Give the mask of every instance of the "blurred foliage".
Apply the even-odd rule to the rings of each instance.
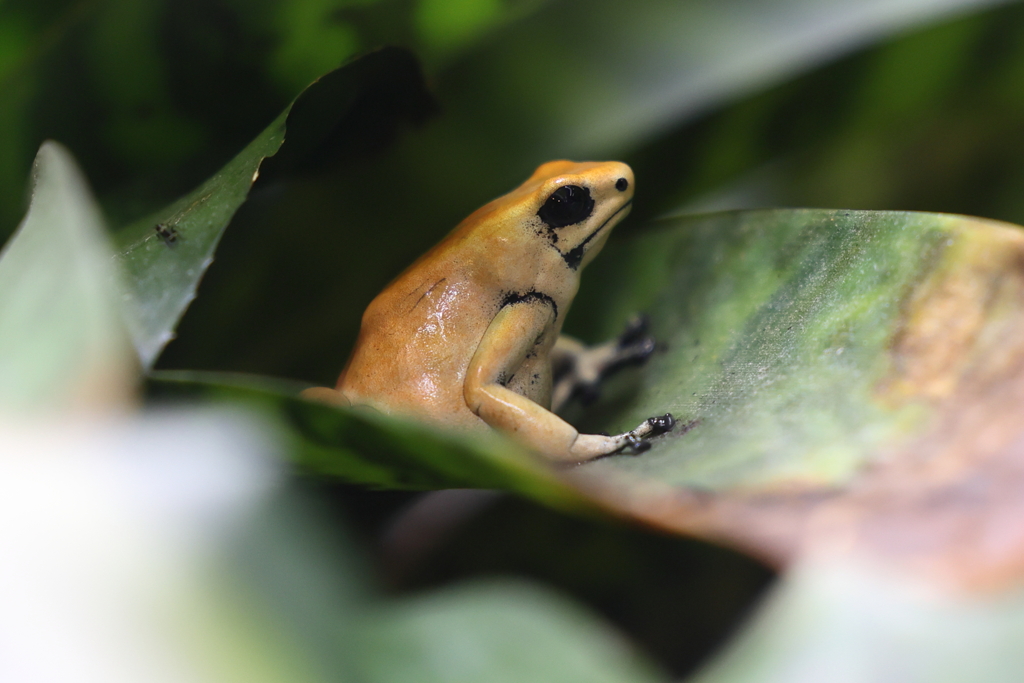
[[[740,556],[710,545],[671,537],[602,520],[569,517],[507,495],[489,505],[468,523],[452,531],[444,544],[421,557],[391,557],[392,585],[400,588],[421,590],[472,577],[524,576],[555,587],[582,602],[593,606],[678,677],[688,673],[731,633],[773,576],[768,570]]]
[[[560,156],[621,159],[632,165],[638,177],[636,211],[615,237],[621,243],[667,212],[797,205],[968,213],[1024,224],[1024,6],[998,2],[690,1],[528,0],[7,0],[0,4],[0,237],[11,234],[24,213],[32,158],[43,139],[60,139],[78,158],[123,246],[146,234],[153,247],[152,223],[174,215],[175,202],[233,160],[313,80],[353,55],[387,44],[406,46],[419,57],[441,110],[435,118],[409,114],[394,99],[372,97],[344,112],[361,125],[382,120],[382,135],[356,135],[269,162],[244,203],[248,179],[214,227],[217,234],[231,220],[199,295],[160,362],[161,367],[255,372],[323,384],[334,382],[367,302],[394,275],[474,208],[515,185],[541,161]],[[531,574],[559,586],[612,618],[677,675],[688,671],[724,637],[767,579],[766,569],[738,555],[568,518],[532,509],[483,515],[398,586],[405,589],[495,571]],[[478,616],[463,622],[443,600],[395,608],[392,636],[378,622],[374,647],[394,636],[408,654],[445,635],[421,626],[419,610],[446,612],[453,627],[475,632],[478,618],[501,607],[468,592],[450,599]],[[333,486],[333,506],[349,511],[359,532],[369,537],[410,495],[372,496]],[[584,294],[566,331],[594,340],[609,322],[591,314],[603,298]],[[366,478],[391,485],[387,471]],[[507,561],[510,546],[524,551]]]
[[[0,301],[0,407],[13,412],[117,406],[132,402],[137,380],[137,363],[129,347],[120,300],[119,273],[108,270],[111,261],[108,237],[98,208],[83,177],[66,150],[51,141],[40,149],[33,171],[33,202],[20,228],[0,252],[0,290],[6,294]]]

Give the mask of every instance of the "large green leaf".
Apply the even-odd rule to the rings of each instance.
[[[223,232],[257,180],[265,158],[281,154],[273,169],[278,178],[287,173],[330,162],[333,154],[358,140],[361,147],[387,136],[399,117],[421,118],[432,110],[432,102],[426,93],[416,60],[407,51],[391,48],[371,53],[325,75],[308,88],[244,150],[199,188],[166,207],[122,229],[117,236],[121,248],[119,256],[132,284],[128,304],[133,314],[133,338],[144,367],[148,369],[171,338],[180,317],[196,295],[198,284],[211,262]]]
[[[121,316],[119,284],[100,212],[82,175],[67,150],[50,141],[40,148],[34,169],[34,185],[30,209],[16,233],[0,253],[0,407],[47,409],[74,407],[98,407],[126,402],[133,395],[137,369],[129,351],[128,338]]]
[[[193,300],[200,280],[213,258],[213,254],[223,232],[237,208],[245,201],[252,183],[257,179],[260,165],[264,158],[275,153],[284,140],[286,112],[213,178],[193,192],[155,214],[135,223],[119,233],[120,257],[131,283],[129,305],[135,322],[132,331],[136,349],[145,368],[150,367],[168,341],[173,338],[173,330],[188,304]]]
[[[594,478],[613,505],[675,529],[724,539],[781,562],[820,544],[845,543],[914,567],[971,584],[1013,575],[1024,550],[1024,540],[1013,524],[1019,467],[1020,411],[1024,394],[1024,233],[1016,226],[949,215],[811,210],[773,210],[670,219],[657,230],[615,245],[618,258],[599,260],[586,277],[595,284],[578,306],[614,330],[633,311],[646,310],[664,347],[633,382],[608,399],[601,423],[614,429],[646,415],[670,411],[690,427],[660,438],[652,450],[638,457],[617,455],[578,468]],[[1006,529],[999,542],[987,543],[959,530],[965,528]]]
[[[914,402],[888,401],[882,389],[910,359],[896,359],[889,353],[907,320],[909,302],[934,268],[958,256],[954,239],[970,241],[973,231],[1011,231],[944,215],[802,210],[767,210],[665,220],[656,229],[616,246],[615,255],[584,276],[597,284],[587,294],[591,313],[620,319],[634,311],[645,311],[652,317],[654,334],[664,346],[644,370],[642,383],[628,402],[618,404],[610,429],[626,428],[649,415],[669,411],[685,422],[695,422],[690,430],[665,437],[659,448],[639,458],[618,456],[588,466],[594,471],[627,472],[677,485],[711,489],[773,485],[788,481],[830,484],[844,481],[865,464],[866,455],[919,427],[925,415]]]

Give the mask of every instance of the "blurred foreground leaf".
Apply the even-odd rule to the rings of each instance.
[[[488,136],[500,124],[511,158],[562,157],[587,158],[623,155],[687,120],[730,101],[784,81],[862,47],[911,28],[1004,4],[1006,0],[823,0],[811,3],[804,0],[685,2],[652,0],[639,7],[610,0],[572,0],[546,5],[530,17],[511,26],[445,74],[446,80],[460,84],[456,114],[468,118],[441,125],[461,126],[471,138]],[[489,123],[469,124],[471,116],[481,117]]]
[[[39,150],[33,171],[34,185],[30,209],[18,230],[0,253],[0,408],[93,408],[126,403],[135,391],[136,368],[121,317],[119,288],[102,217],[85,181],[68,151],[56,143],[46,142]]]
[[[415,58],[405,50],[387,48],[368,54],[322,77],[310,86],[242,152],[199,188],[165,208],[121,230],[116,237],[121,247],[120,258],[132,282],[130,302],[133,314],[133,338],[144,367],[149,369],[165,345],[173,338],[176,325],[195,294],[199,282],[209,265],[223,232],[256,181],[267,157],[281,155],[271,169],[278,175],[330,163],[332,151],[351,140],[359,140],[363,145],[381,141],[400,118],[420,119],[432,111],[433,103],[427,93]]]
[[[517,683],[521,681],[561,683],[646,683],[664,679],[632,653],[626,642],[575,605],[554,593],[518,582],[496,581],[485,583],[467,584],[383,606],[367,620],[361,639],[364,647],[367,680],[377,683]]]
[[[0,662],[3,681],[69,680],[136,681],[381,681],[597,681],[611,683],[648,683],[658,679],[623,638],[588,612],[556,594],[519,583],[495,582],[406,599],[384,599],[376,590],[337,523],[310,489],[288,482],[275,455],[276,434],[252,416],[205,409],[162,413],[110,421],[0,420],[0,588],[0,627],[8,653]],[[60,657],[39,656],[57,641],[65,648]]]
[[[800,566],[790,573],[747,627],[706,670],[689,680],[695,683],[799,683],[815,681],[844,681],[920,683],[935,681],[970,681],[980,683],[1010,683],[1019,679],[1024,662],[1024,654],[1018,645],[1024,632],[1024,596],[1018,588],[994,595],[972,596],[944,593],[922,585],[908,577],[883,572],[869,564],[844,564],[812,561]]]
[[[337,591],[321,589],[313,611],[287,583],[254,585],[250,578],[270,562],[247,562],[245,574],[225,558],[256,513],[267,507],[280,485],[280,466],[272,457],[274,436],[249,418],[222,412],[182,412],[104,420],[17,419],[0,414],[0,573],[0,622],[5,652],[0,668],[2,680],[202,681],[245,680],[263,683],[322,681],[338,671],[309,665],[317,643],[294,632],[294,624],[272,609],[275,599],[286,593],[308,622],[331,609],[330,627],[340,630]],[[260,559],[296,546],[294,526],[287,544],[261,548]],[[264,515],[257,535],[268,536],[266,516],[280,518],[280,504],[274,515]],[[59,641],[62,656],[41,656]]]

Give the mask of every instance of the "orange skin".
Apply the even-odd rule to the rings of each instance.
[[[615,436],[581,434],[550,411],[552,388],[552,355],[566,314],[579,286],[579,274],[600,250],[614,227],[629,211],[633,194],[632,170],[623,163],[553,161],[540,166],[522,186],[478,209],[384,289],[365,310],[357,343],[334,390],[323,388],[307,390],[305,397],[340,404],[369,405],[385,413],[407,415],[458,430],[500,429],[555,461],[577,462],[614,452],[652,432],[645,423],[631,432]],[[580,222],[552,227],[540,213],[555,191],[564,186],[573,186],[562,193],[585,189],[592,201],[592,211]]]

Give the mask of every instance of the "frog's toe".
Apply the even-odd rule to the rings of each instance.
[[[651,449],[651,443],[640,437],[634,436],[632,433],[627,436],[628,443],[627,447],[631,450],[632,454],[639,454]]]
[[[669,412],[661,416],[656,416],[648,418],[645,422],[650,428],[650,432],[647,436],[654,436],[669,432],[674,428],[676,421]]]
[[[644,337],[633,342],[628,346],[620,347],[619,358],[619,365],[631,364],[638,365],[644,364],[657,348],[657,344],[654,338],[650,337]]]
[[[620,348],[628,346],[646,337],[650,324],[650,318],[645,314],[636,314],[628,321],[625,329],[619,337],[618,341]]]
[[[649,324],[649,318],[645,315],[637,315],[632,318],[624,331],[616,341],[616,352],[601,374],[607,374],[622,366],[643,364],[655,350],[657,346],[655,339],[648,334]]]

